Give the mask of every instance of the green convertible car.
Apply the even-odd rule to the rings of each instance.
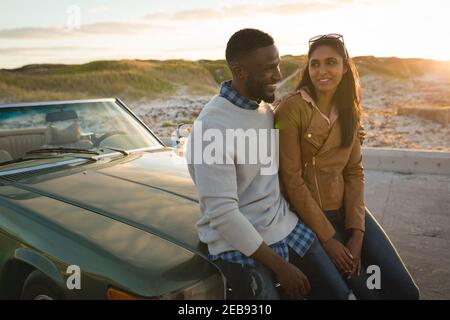
[[[195,225],[200,216],[196,191],[182,158],[177,155],[172,148],[168,148],[118,99],[90,100],[0,105],[0,298],[5,299],[226,299],[225,279],[216,267],[206,259],[207,249],[198,239]]]

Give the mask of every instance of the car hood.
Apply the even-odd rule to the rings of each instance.
[[[80,166],[70,169],[43,173],[39,171],[29,175],[22,175],[9,178],[15,180],[16,186],[28,191],[79,207],[147,232],[174,243],[193,251],[198,251],[201,246],[198,237],[195,225],[201,215],[197,201],[197,193],[183,160],[174,153],[166,149],[127,156],[121,159]]]

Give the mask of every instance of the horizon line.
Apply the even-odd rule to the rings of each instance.
[[[82,65],[96,62],[105,61],[158,61],[162,62],[167,61],[188,61],[192,62],[209,61],[225,61],[225,58],[219,59],[211,59],[205,58],[195,59],[183,58],[178,58],[163,59],[151,58],[129,58],[107,59],[103,59],[93,60],[85,62],[75,63],[49,63],[45,62],[39,63],[30,63],[15,67],[0,67],[0,70],[4,70],[8,71],[21,69],[28,66],[51,65],[49,66],[62,65],[66,66],[75,65]],[[378,59],[389,59],[412,60],[421,60],[437,62],[446,63],[450,63],[450,59],[446,60],[429,58],[413,57],[384,56],[365,55],[360,55],[356,56],[350,57],[352,59],[366,57],[372,57]],[[308,54],[297,55],[293,54],[284,54],[279,56],[282,58],[286,56],[298,57],[302,57]]]

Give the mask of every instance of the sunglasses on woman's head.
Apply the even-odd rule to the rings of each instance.
[[[318,41],[327,39],[332,40],[337,40],[341,42],[344,48],[346,57],[347,59],[349,56],[347,50],[345,46],[344,39],[342,35],[341,34],[333,33],[332,34],[320,35],[315,36],[310,39],[309,42],[309,47],[311,47],[314,43]]]
[[[315,42],[325,39],[338,40],[342,42],[344,45],[344,39],[342,35],[341,34],[333,33],[332,34],[320,35],[315,36],[310,39],[309,42],[309,46],[310,46]]]

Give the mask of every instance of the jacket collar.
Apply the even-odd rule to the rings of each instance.
[[[300,93],[305,102],[307,102],[312,108],[319,112],[313,112],[310,122],[304,134],[304,139],[312,145],[314,150],[313,154],[317,155],[326,152],[335,147],[340,145],[341,141],[341,129],[339,121],[336,122],[337,118],[337,111],[334,105],[329,118],[321,112],[309,94],[304,90],[300,90]]]
[[[300,93],[303,100],[310,104],[313,108],[315,108],[327,123],[328,124],[328,128],[331,128],[336,120],[338,116],[336,108],[334,104],[331,109],[330,115],[329,117],[322,113],[308,92],[306,88],[302,89],[300,89]]]

